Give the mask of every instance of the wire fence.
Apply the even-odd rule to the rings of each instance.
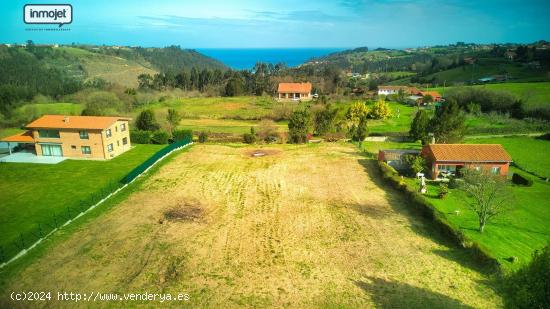
[[[155,164],[174,151],[187,146],[193,142],[189,137],[185,139],[175,142],[163,148],[157,152],[130,172],[120,180],[111,180],[104,186],[93,193],[87,198],[73,203],[72,205],[51,213],[48,217],[44,217],[30,232],[21,233],[10,243],[0,246],[0,268],[2,268],[14,260],[25,254],[50,235],[62,227],[67,225],[87,212],[99,205],[125,187],[130,183],[149,169]]]

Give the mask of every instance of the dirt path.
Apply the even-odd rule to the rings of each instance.
[[[6,291],[23,290],[173,293],[189,293],[191,299],[183,304],[202,307],[270,306],[311,307],[405,307],[409,308],[498,307],[502,301],[485,282],[484,276],[460,262],[463,258],[459,250],[449,248],[430,237],[431,229],[406,212],[406,203],[392,191],[385,191],[372,178],[372,164],[357,154],[352,146],[341,144],[300,146],[272,146],[262,158],[250,156],[256,148],[209,145],[196,145],[190,152],[181,154],[145,182],[140,192],[132,194],[128,199],[90,224],[84,226],[67,240],[52,248],[41,258],[20,273]],[[94,303],[109,307],[114,303]],[[91,303],[77,303],[85,307]]]

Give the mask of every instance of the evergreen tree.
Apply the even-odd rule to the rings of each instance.
[[[444,104],[436,110],[435,116],[431,119],[429,127],[431,132],[434,133],[437,143],[457,143],[463,140],[465,132],[465,118],[457,103],[453,101]]]
[[[160,127],[156,121],[155,118],[154,112],[151,110],[143,110],[138,116],[136,120],[136,127],[138,130],[151,131],[155,131],[159,129]]]
[[[424,110],[419,110],[416,114],[411,124],[411,127],[409,132],[409,136],[415,141],[420,140],[424,146],[428,141],[428,132],[430,120],[428,113]]]

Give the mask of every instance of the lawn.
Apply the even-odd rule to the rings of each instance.
[[[118,157],[108,161],[66,160],[56,165],[40,164],[6,163],[0,164],[0,226],[0,243],[5,255],[10,256],[19,250],[12,242],[21,241],[20,234],[29,242],[37,238],[29,237],[29,233],[36,230],[38,224],[43,224],[44,230],[51,229],[46,223],[52,224],[54,214],[59,217],[68,216],[71,211],[67,207],[72,209],[72,216],[76,215],[81,200],[87,200],[111,182],[118,181],[131,170],[164,146],[161,145],[136,145],[134,148]]]
[[[380,183],[374,165],[357,151],[353,145],[342,143],[325,143],[304,145],[197,145],[188,151],[177,155],[151,175],[123,201],[45,250],[42,256],[15,272],[0,289],[0,299],[9,304],[9,291],[99,291],[103,293],[143,292],[156,293],[189,293],[189,302],[167,302],[161,305],[175,308],[194,307],[401,308],[455,308],[459,307],[496,308],[503,305],[490,278],[472,267],[463,251],[440,242],[431,226],[408,212],[406,200]],[[159,306],[153,302],[124,303],[133,306]],[[252,153],[259,149],[266,154],[262,157],[252,157]],[[56,307],[59,303],[51,302],[44,306]]]
[[[516,137],[507,137],[475,139],[467,139],[466,142],[471,143],[494,144],[501,144],[509,153],[512,157],[515,163],[520,167],[537,175],[550,178],[550,141],[537,139],[533,137],[518,136]]]
[[[547,204],[550,199],[550,183],[545,182],[537,179],[532,187],[510,186],[513,196],[511,204],[511,210],[487,225],[483,234],[478,231],[478,222],[477,217],[467,204],[468,199],[464,192],[457,190],[451,190],[447,197],[443,200],[436,197],[438,193],[438,187],[434,185],[429,185],[427,195],[439,210],[446,214],[448,219],[470,238],[483,246],[501,262],[506,269],[516,269],[530,260],[532,252],[545,246],[550,240],[550,209]],[[520,259],[515,263],[510,263],[507,259],[514,256]],[[458,209],[459,215],[454,214]]]
[[[46,114],[52,114],[75,115],[80,115],[83,108],[82,104],[74,103],[68,103],[61,102],[57,103],[41,103],[27,104],[22,106],[17,109],[16,113],[21,113],[25,115],[29,115],[33,119]]]

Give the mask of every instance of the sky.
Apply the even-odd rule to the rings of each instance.
[[[454,43],[458,41],[481,43],[501,43],[505,42],[526,43],[544,39],[550,41],[550,0],[544,0],[373,0],[299,1],[279,0],[253,1],[213,0],[188,1],[164,0],[92,0],[33,1],[7,0],[0,2],[0,18],[4,28],[0,33],[0,43],[21,43],[30,39],[36,43],[49,44],[57,43],[66,44],[74,43],[162,47],[170,45],[179,45],[183,48],[267,48],[378,47],[399,48]],[[73,5],[73,24],[62,26],[67,31],[37,31],[33,28],[57,28],[51,25],[26,25],[23,21],[23,5],[40,3],[67,3]]]

